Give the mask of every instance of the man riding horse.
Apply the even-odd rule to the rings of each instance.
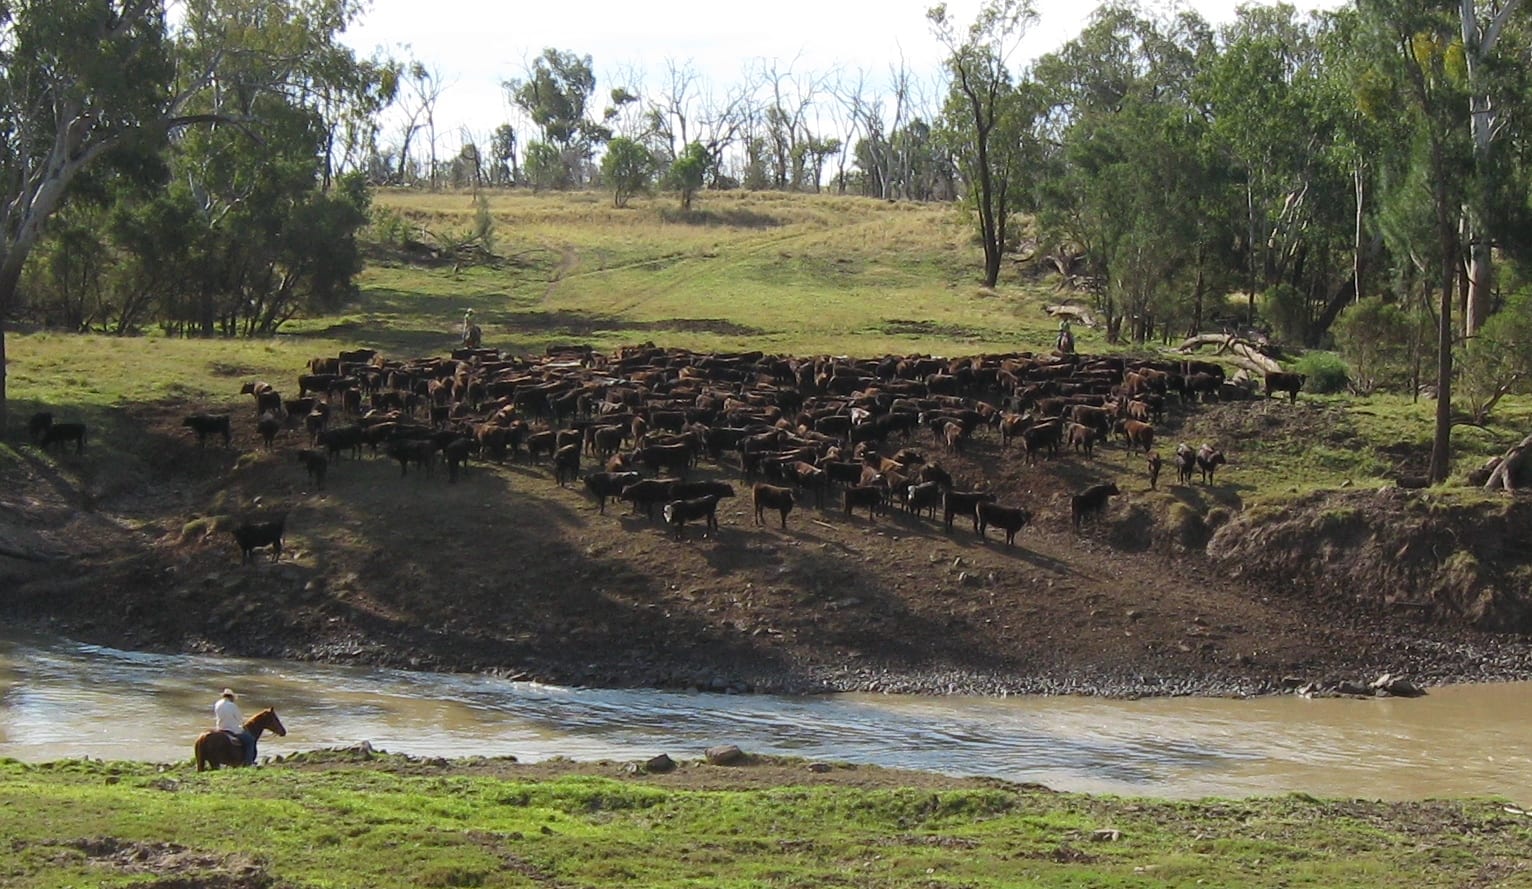
[[[257,753],[256,748],[257,741],[256,736],[245,728],[245,720],[235,701],[236,695],[231,689],[225,688],[213,707],[216,730],[227,733],[232,736],[242,747],[245,765],[255,765]]]

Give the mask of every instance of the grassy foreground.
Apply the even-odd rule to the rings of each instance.
[[[141,886],[445,887],[450,886],[830,887],[1221,886],[1277,887],[1526,886],[1532,857],[1532,820],[1513,808],[1487,801],[1385,803],[1289,797],[1248,801],[1163,802],[1085,797],[996,782],[904,787],[846,766],[811,773],[805,763],[775,761],[730,770],[689,762],[668,776],[627,776],[617,763],[596,764],[564,776],[517,777],[518,766],[500,761],[425,762],[389,756],[363,764],[319,752],[261,769],[198,774],[187,766],[69,761],[33,765],[0,761],[0,832],[7,838],[0,883],[8,887]],[[769,787],[753,786],[747,775],[760,767],[800,776]]]

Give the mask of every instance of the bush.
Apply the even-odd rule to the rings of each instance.
[[[1410,378],[1413,352],[1411,347],[1435,337],[1422,328],[1429,320],[1419,314],[1412,314],[1377,297],[1370,297],[1347,309],[1334,326],[1333,331],[1339,351],[1352,369],[1351,383],[1360,394],[1370,394],[1380,388],[1404,386]]]
[[[371,208],[369,229],[371,238],[375,243],[396,248],[402,247],[410,237],[411,227],[407,220],[396,210],[390,207],[375,206]]]
[[[1349,368],[1335,353],[1315,351],[1307,353],[1293,365],[1294,371],[1307,375],[1304,387],[1307,391],[1319,394],[1332,394],[1346,391],[1350,378]]]

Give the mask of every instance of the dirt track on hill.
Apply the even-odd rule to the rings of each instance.
[[[199,450],[180,418],[207,405],[167,404],[135,409],[126,422],[143,431],[111,466],[103,449],[47,458],[26,444],[3,470],[10,495],[0,505],[0,549],[31,554],[32,560],[0,556],[4,614],[87,640],[127,648],[359,662],[431,670],[482,671],[568,684],[801,692],[867,690],[932,693],[1242,694],[1278,691],[1285,677],[1327,681],[1400,673],[1422,682],[1532,676],[1526,640],[1434,624],[1285,584],[1273,563],[1234,581],[1163,521],[1171,502],[1239,508],[1233,473],[1209,488],[1150,492],[1140,456],[1115,446],[1029,468],[991,433],[943,461],[961,485],[984,479],[1002,503],[1026,505],[1036,516],[1011,549],[960,521],[949,535],[937,522],[907,515],[849,516],[834,505],[794,511],[785,530],[754,524],[747,487],[735,466],[704,464],[697,477],[729,481],[739,495],[720,506],[721,528],[709,538],[690,525],[684,539],[612,502],[603,516],[582,489],[557,487],[546,464],[472,464],[457,485],[378,459],[332,461],[326,491],[313,491],[292,452],[303,444],[300,432],[283,433],[274,452],[260,449],[247,402],[230,401],[237,431],[234,447]],[[288,512],[287,550],[275,564],[265,552],[245,566],[220,516]],[[1122,487],[1101,524],[1076,535],[1068,520],[1068,492],[1110,478]]]

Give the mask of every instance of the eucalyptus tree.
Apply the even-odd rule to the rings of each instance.
[[[1039,121],[1050,145],[1038,183],[1038,218],[1044,238],[1081,262],[1112,340],[1124,335],[1140,341],[1173,325],[1200,325],[1204,300],[1222,281],[1227,225],[1225,194],[1228,180],[1210,143],[1208,118],[1193,102],[1194,75],[1212,46],[1207,24],[1191,13],[1160,21],[1144,17],[1136,7],[1119,4],[1101,7],[1078,37],[1036,62],[1031,74],[1049,107]]]
[[[603,156],[601,168],[604,182],[613,192],[615,208],[625,208],[632,197],[646,191],[652,183],[656,164],[654,156],[649,149],[633,139],[618,136],[610,141]]]
[[[691,65],[667,60],[665,82],[660,97],[649,101],[647,110],[648,124],[644,141],[664,168],[679,161],[693,143],[701,146],[703,165],[701,171],[704,183],[720,177],[724,156],[741,138],[755,113],[756,103],[753,90],[743,82],[722,93],[711,91]]]
[[[1473,337],[1489,315],[1489,294],[1493,285],[1492,243],[1496,236],[1490,223],[1495,197],[1506,197],[1497,186],[1510,179],[1506,166],[1505,134],[1514,128],[1526,133],[1530,81],[1528,74],[1529,50],[1532,46],[1522,0],[1457,0],[1460,47],[1460,76],[1465,81],[1473,161],[1477,181],[1464,210],[1464,233],[1467,244],[1467,296],[1464,309],[1466,334]]]
[[[948,52],[945,64],[952,77],[951,90],[944,113],[945,128],[964,174],[969,202],[973,208],[984,257],[984,286],[993,287],[998,280],[1011,219],[1014,195],[1011,188],[1025,172],[1015,166],[1020,154],[1009,146],[1020,146],[1023,136],[1017,129],[1001,130],[1003,121],[1019,127],[1023,117],[1008,59],[1027,29],[1038,19],[1030,0],[989,0],[966,30],[960,32],[943,3],[928,10],[927,17],[935,35]]]
[[[590,103],[596,84],[591,57],[547,47],[531,64],[524,78],[505,82],[503,86],[513,103],[523,110],[542,134],[541,143],[555,150],[563,175],[552,175],[551,171],[540,170],[542,182],[572,183],[581,181],[584,163],[590,159],[594,150],[610,137],[610,133],[590,116]],[[536,162],[541,168],[550,158],[545,151]],[[533,166],[529,145],[528,167]]]
[[[693,142],[687,145],[672,164],[667,174],[668,181],[677,191],[680,197],[680,207],[682,211],[690,211],[696,193],[703,186],[710,159],[708,149],[699,142]]]
[[[1334,199],[1316,185],[1320,144],[1335,132],[1317,112],[1306,87],[1320,66],[1310,27],[1289,4],[1269,6],[1242,6],[1234,22],[1223,29],[1221,45],[1197,76],[1197,97],[1210,116],[1212,137],[1238,176],[1244,225],[1238,235],[1245,273],[1243,288],[1248,296],[1248,322],[1254,322],[1256,296],[1282,283],[1298,290],[1289,276],[1311,226],[1314,208]]]
[[[1467,119],[1468,109],[1460,68],[1462,53],[1456,17],[1431,0],[1359,0],[1363,24],[1373,40],[1375,64],[1361,91],[1362,106],[1375,116],[1402,114],[1409,123],[1411,140],[1400,169],[1394,171],[1395,202],[1407,197],[1431,221],[1406,248],[1409,253],[1426,257],[1438,289],[1435,424],[1428,476],[1434,484],[1445,480],[1449,470],[1451,445],[1455,280],[1464,255],[1459,237],[1459,220],[1467,193],[1473,157]]]
[[[6,421],[4,323],[16,307],[17,285],[28,256],[82,174],[127,145],[164,145],[171,134],[197,124],[235,127],[259,134],[262,122],[252,107],[254,97],[270,92],[290,92],[307,83],[313,58],[345,58],[336,38],[358,11],[348,0],[220,0],[185,5],[174,36],[168,27],[164,0],[14,0],[0,8],[0,430]]]
[[[490,160],[490,179],[492,184],[501,186],[510,184],[517,179],[517,137],[515,129],[510,124],[506,123],[496,127],[491,137]]]

